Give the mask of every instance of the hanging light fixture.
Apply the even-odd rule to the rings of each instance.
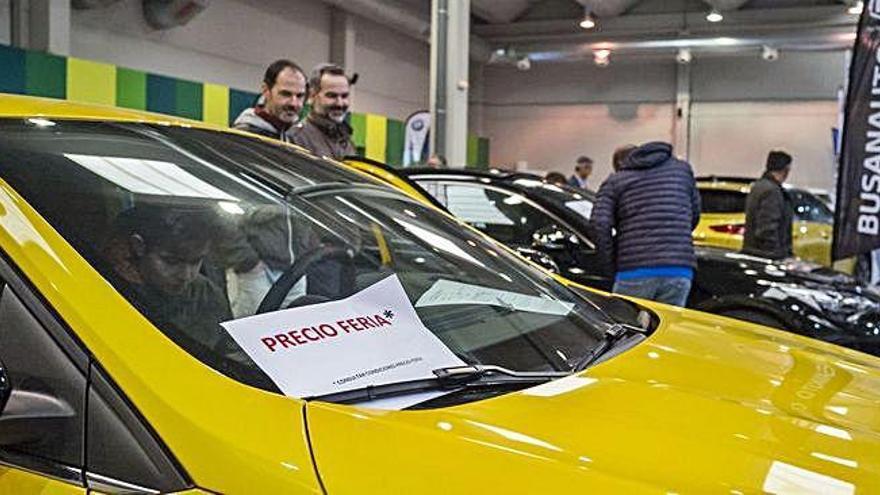
[[[713,23],[721,22],[723,20],[723,16],[721,12],[716,9],[712,9],[706,16],[706,21]]]
[[[847,13],[853,15],[861,15],[864,9],[864,2],[861,0],[857,0],[859,1],[852,2],[847,9]]]
[[[586,30],[592,29],[596,27],[597,23],[597,19],[596,17],[589,8],[585,8],[583,17],[579,24],[580,27]]]

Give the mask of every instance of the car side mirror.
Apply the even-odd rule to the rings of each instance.
[[[550,224],[535,231],[532,236],[532,246],[536,249],[544,251],[564,251],[580,249],[581,243],[578,237],[566,229],[554,224]]]
[[[0,447],[16,445],[35,442],[47,437],[59,434],[62,430],[66,421],[75,416],[75,410],[64,401],[44,392],[13,390],[12,384],[5,366],[0,362]]]

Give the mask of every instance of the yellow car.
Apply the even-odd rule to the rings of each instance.
[[[287,494],[464,493],[808,493],[843,494],[880,493],[880,359],[747,323],[651,303],[613,298],[556,280],[443,214],[340,163],[316,158],[282,143],[161,116],[22,97],[0,97],[0,494],[171,493]]]
[[[697,183],[701,195],[702,211],[700,222],[694,232],[694,240],[698,245],[715,246],[735,250],[741,250],[745,225],[745,201],[751,186],[752,179],[721,177],[698,178]],[[786,188],[794,207],[794,219],[792,227],[792,242],[795,256],[803,260],[825,266],[832,267],[831,250],[833,223],[833,213],[823,201],[807,190],[796,188]],[[853,273],[855,266],[855,259],[836,262],[833,267],[848,273]]]

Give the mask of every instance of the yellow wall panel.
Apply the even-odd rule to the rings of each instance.
[[[366,119],[366,145],[365,154],[367,158],[379,161],[384,163],[386,160],[387,136],[387,118],[381,115],[367,114]]]
[[[108,105],[116,105],[116,67],[113,65],[79,59],[72,57],[67,57],[67,99],[75,101]]]
[[[203,100],[203,121],[222,126],[229,126],[229,88],[225,86],[204,83]]]

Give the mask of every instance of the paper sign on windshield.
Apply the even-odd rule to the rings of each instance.
[[[434,377],[432,369],[465,365],[419,319],[396,275],[393,275],[345,299],[268,313],[226,322],[221,324],[260,368],[265,371],[286,395],[297,397],[320,395],[390,382]]]
[[[440,279],[415,302],[417,307],[445,305],[460,305],[471,304],[500,306],[519,311],[565,316],[573,309],[574,304],[548,298],[533,296],[475,285]]]

